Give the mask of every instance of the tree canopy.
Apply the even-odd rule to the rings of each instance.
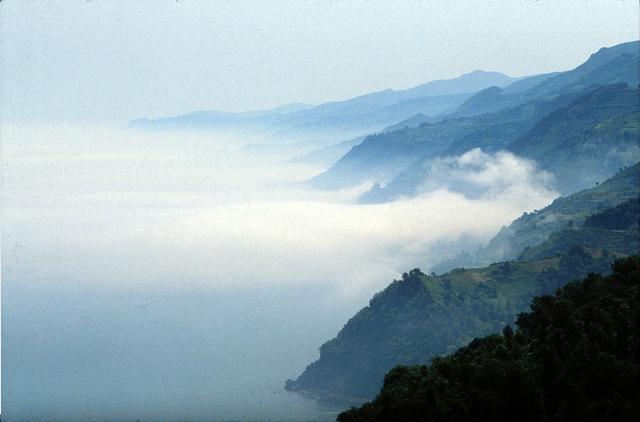
[[[338,422],[381,421],[567,421],[639,421],[640,414],[640,260],[635,256],[616,261],[611,276],[590,274],[582,280],[573,282],[558,290],[555,295],[545,295],[534,298],[530,312],[518,315],[516,331],[507,326],[503,332],[476,339],[450,356],[434,358],[430,365],[396,367],[386,375],[383,387],[376,399],[358,409],[353,408],[339,415]]]

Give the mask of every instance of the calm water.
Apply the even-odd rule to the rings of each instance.
[[[308,363],[317,357],[317,346],[335,334],[337,325],[349,315],[345,309],[338,309],[323,297],[323,292],[304,289],[265,289],[217,291],[194,289],[156,292],[144,290],[104,290],[90,284],[83,288],[31,289],[5,282],[4,290],[3,375],[3,419],[35,420],[334,420],[337,408],[323,406],[282,389],[285,378],[296,376]]]

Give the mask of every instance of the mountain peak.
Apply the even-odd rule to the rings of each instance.
[[[455,78],[431,81],[407,90],[403,91],[417,97],[422,96],[432,96],[458,94],[463,94],[477,92],[492,86],[504,87],[515,81],[516,79],[502,73],[493,71],[475,70],[474,71],[463,74]]]
[[[617,56],[624,54],[631,54],[636,56],[640,54],[640,40],[636,40],[609,47],[605,47],[601,48],[596,52],[590,55],[589,59],[577,68],[586,67],[594,67],[599,66]]]
[[[474,76],[474,77],[479,76],[496,76],[500,77],[511,78],[511,77],[507,75],[500,72],[494,71],[488,71],[480,69],[477,69],[470,72],[461,75],[459,78]]]

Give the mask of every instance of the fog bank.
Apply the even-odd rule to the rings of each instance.
[[[489,155],[476,150],[438,165],[426,181],[421,196],[383,204],[356,205],[356,197],[370,186],[336,192],[309,191],[300,183],[323,169],[307,165],[288,163],[286,153],[247,153],[243,146],[261,139],[231,139],[220,134],[154,133],[95,128],[3,128],[3,221],[2,246],[3,306],[3,414],[40,419],[48,413],[63,419],[119,418],[226,419],[331,419],[335,413],[281,390],[283,380],[294,376],[317,357],[317,346],[332,336],[370,297],[402,272],[418,266],[426,270],[444,258],[485,241],[522,212],[543,207],[557,195],[548,188],[549,176],[537,171],[534,164],[505,153]]]

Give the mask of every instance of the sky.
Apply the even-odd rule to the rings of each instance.
[[[203,109],[238,111],[262,109],[293,102],[318,103],[346,98],[386,88],[402,89],[436,79],[449,78],[478,69],[498,71],[514,76],[569,69],[579,64],[600,48],[639,38],[639,6],[637,1],[440,1],[332,1],[328,0],[263,2],[253,1],[106,1],[28,2],[5,0],[0,3],[2,31],[2,123],[123,123],[132,118],[172,115]]]

